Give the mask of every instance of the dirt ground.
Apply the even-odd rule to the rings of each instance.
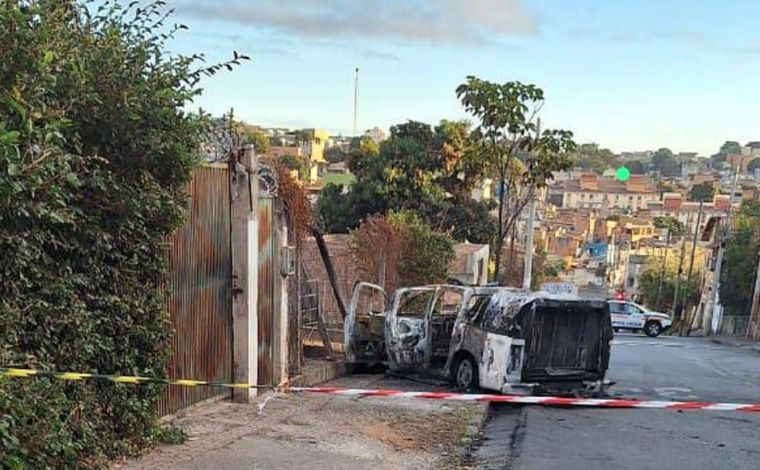
[[[271,394],[262,398],[258,404],[239,405],[224,401],[210,404],[177,417],[173,422],[187,432],[189,439],[183,445],[161,447],[143,458],[122,463],[115,467],[124,469],[212,469],[216,468],[233,469],[354,469],[363,467],[382,469],[459,468],[464,451],[477,433],[486,415],[486,405],[400,398],[362,398],[304,394]],[[378,375],[345,377],[330,382],[325,386],[416,390],[441,390],[440,386]]]

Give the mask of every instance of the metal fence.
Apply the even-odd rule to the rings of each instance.
[[[202,380],[227,381],[232,380],[232,343],[231,262],[229,177],[226,165],[215,165],[196,168],[188,188],[190,206],[186,223],[169,238],[169,281],[167,287],[167,307],[174,330],[172,341],[172,353],[168,370],[170,378],[190,378]],[[221,390],[205,387],[185,387],[169,386],[158,406],[159,414],[168,414],[203,400],[222,394],[230,394],[230,390]]]
[[[275,270],[276,258],[275,253],[276,241],[274,227],[274,200],[270,197],[259,197],[258,204],[259,238],[258,243],[258,304],[257,308],[258,322],[258,385],[273,385],[275,380],[274,367],[274,348],[275,312],[280,310],[275,306],[275,278],[277,274]]]

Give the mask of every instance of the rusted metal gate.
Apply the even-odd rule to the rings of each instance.
[[[275,236],[274,201],[272,197],[259,197],[258,202],[259,239],[258,262],[258,303],[257,307],[258,323],[258,385],[272,385],[274,381],[274,359],[275,293],[275,268],[276,264],[275,251],[276,241]]]
[[[186,223],[169,238],[169,275],[167,307],[174,330],[171,357],[168,370],[170,378],[187,378],[218,381],[231,381],[232,375],[231,235],[230,230],[229,180],[226,165],[196,167],[189,187],[190,207]],[[230,393],[229,391],[203,387],[185,387],[169,386],[158,406],[160,414],[167,414],[217,395]]]

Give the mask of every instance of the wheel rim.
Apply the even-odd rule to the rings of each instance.
[[[470,386],[473,378],[473,370],[471,362],[468,360],[462,360],[459,365],[457,372],[457,385],[461,388],[466,388]]]
[[[648,332],[649,330],[650,334],[656,335],[659,331],[659,326],[655,323],[650,323],[648,327]]]

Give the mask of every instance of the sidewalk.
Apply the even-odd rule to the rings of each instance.
[[[458,403],[392,398],[357,398],[308,394],[270,394],[261,397],[258,404],[242,405],[220,401],[191,411],[174,419],[174,424],[185,430],[189,437],[185,444],[174,446],[162,446],[143,458],[129,461],[114,467],[131,470],[160,468],[171,469],[346,469],[369,468],[389,469],[406,468],[449,468],[458,466],[466,448],[475,437],[486,418],[487,406],[483,404]],[[378,375],[346,377],[330,381],[326,386],[361,388],[400,388],[426,390],[436,388],[428,385]]]
[[[760,354],[760,342],[751,340],[744,338],[740,337],[718,336],[713,336],[708,339],[715,344],[726,345],[743,349],[749,350]]]

